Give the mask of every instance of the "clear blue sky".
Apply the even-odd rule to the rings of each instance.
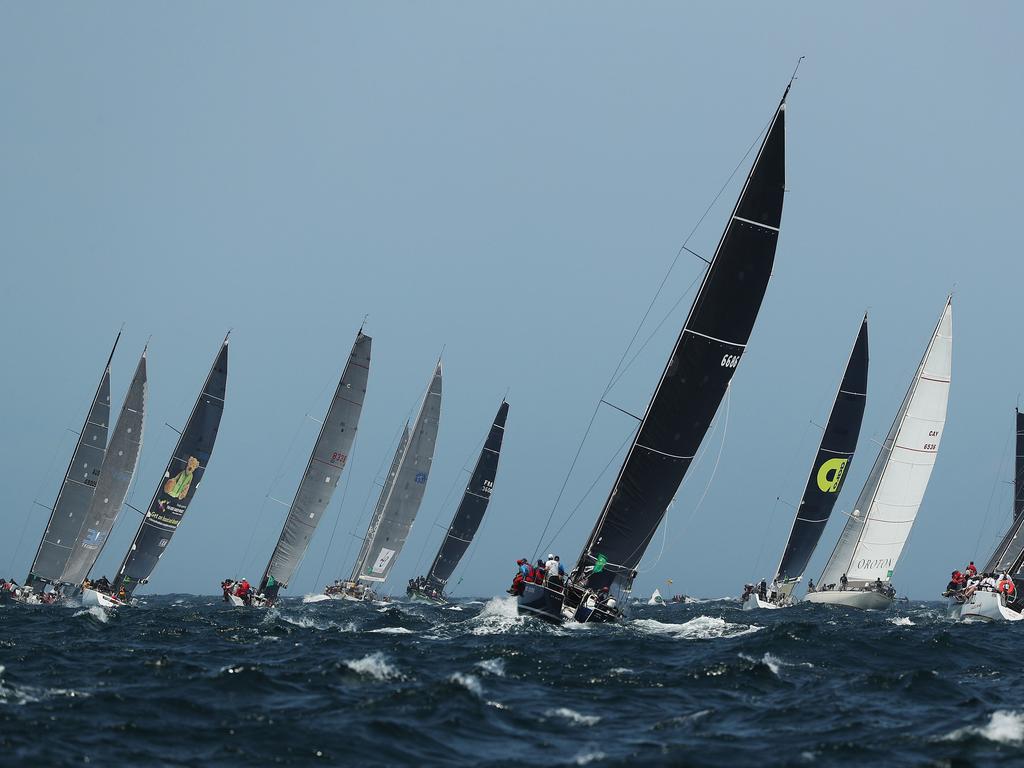
[[[428,559],[456,504],[465,474],[507,387],[511,404],[505,448],[488,518],[458,592],[490,596],[505,588],[516,558],[532,552],[597,398],[680,244],[771,115],[798,56],[806,54],[788,111],[788,188],[775,272],[748,351],[734,380],[719,468],[699,508],[722,437],[720,422],[648,554],[640,594],[672,577],[677,590],[708,597],[736,593],[746,578],[766,576],[778,557],[793,513],[774,499],[797,500],[826,414],[863,312],[870,309],[870,395],[859,449],[838,508],[849,510],[893,417],[948,291],[955,286],[954,366],[948,425],[925,503],[894,580],[901,593],[934,598],[954,567],[985,554],[1010,515],[1009,435],[1024,372],[1020,351],[1021,67],[1020,4],[605,4],[501,5],[487,3],[133,4],[5,4],[0,12],[0,252],[4,422],[0,573],[23,578],[43,528],[62,473],[113,336],[127,322],[114,367],[115,410],[150,333],[150,413],[133,504],[146,505],[176,437],[164,422],[181,427],[224,331],[233,328],[226,413],[210,469],[149,590],[210,592],[224,575],[260,576],[285,512],[265,495],[290,499],[317,431],[305,414],[321,416],[363,315],[374,341],[371,377],[354,458],[290,594],[314,589],[344,486],[349,490],[321,581],[348,572],[375,477],[446,344],[443,419],[424,506],[390,586],[397,591],[412,574],[428,536]],[[693,294],[678,306],[610,396],[625,409],[643,411]],[[628,433],[630,419],[604,408],[555,518],[560,525]],[[577,555],[613,479],[609,471],[575,513],[552,548],[569,561]],[[738,189],[735,179],[689,244],[710,255]],[[673,273],[652,317],[660,320],[700,274],[702,264],[687,256]],[[100,565],[111,576],[138,524],[126,510]],[[810,570],[816,577],[839,531],[833,519]]]

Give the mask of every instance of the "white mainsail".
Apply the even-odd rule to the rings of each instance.
[[[844,573],[851,587],[865,586],[876,581],[889,582],[915,521],[933,469],[945,424],[951,372],[952,346],[952,305],[949,297],[906,396],[837,545],[819,581],[821,585],[839,582]]]

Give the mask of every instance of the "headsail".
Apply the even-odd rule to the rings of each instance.
[[[716,413],[747,344],[771,275],[781,221],[785,179],[785,102],[788,86],[770,124],[696,297],[622,467],[576,567],[577,578],[587,573],[587,585],[595,590],[619,580],[627,585],[684,477]]]
[[[390,496],[396,480],[400,463],[410,439],[410,427],[408,421],[404,427],[400,440],[371,518],[351,575],[350,580],[354,582],[365,567],[365,562],[369,555],[369,549],[375,533],[379,526],[385,509],[385,503]]]
[[[353,580],[380,582],[386,580],[404,545],[422,500],[430,470],[440,417],[442,385],[442,367],[439,361],[411,431],[386,497],[382,497],[381,512],[368,532],[362,555],[353,574]]]
[[[952,309],[950,297],[947,301],[903,402],[836,547],[819,581],[821,585],[838,583],[845,573],[851,588],[867,586],[879,579],[884,583],[890,580],[915,520],[932,472],[945,423],[951,372],[952,346]]]
[[[84,518],[72,553],[60,580],[68,584],[81,584],[100,555],[123,504],[137,467],[142,442],[147,384],[146,351],[140,359],[115,426],[90,507]]]
[[[213,450],[223,410],[226,390],[229,339],[225,338],[147,510],[131,546],[116,576],[113,586],[114,594],[123,586],[129,597],[141,582],[147,581],[174,534],[199,486]]]
[[[278,587],[287,588],[301,561],[318,524],[331,499],[352,448],[367,388],[372,339],[359,331],[340,379],[332,402],[324,419],[322,428],[292,503],[283,529],[260,583],[260,590],[269,596],[277,594]],[[268,578],[273,578],[275,584],[268,587]]]
[[[428,584],[442,590],[468,548],[483,518],[490,500],[496,476],[509,406],[507,402],[502,401],[462,499],[436,557],[426,578]]]
[[[118,333],[93,399],[47,525],[25,584],[40,592],[47,583],[56,584],[61,582],[61,577],[72,553],[77,535],[91,503],[100,475],[106,451],[110,410],[110,369],[112,358],[121,334]]]
[[[850,468],[860,431],[866,402],[868,363],[867,319],[865,315],[821,440],[776,576],[782,594],[789,596],[805,570],[823,532]]]
[[[1016,428],[1016,446],[1014,490],[1013,520],[1008,530],[994,551],[985,567],[984,572],[1004,571],[1017,576],[1024,567],[1024,536],[1021,531],[1024,527],[1024,415],[1017,409],[1015,422]]]

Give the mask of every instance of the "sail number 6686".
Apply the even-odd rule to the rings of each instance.
[[[721,367],[734,368],[738,365],[740,357],[739,355],[724,355],[720,363]]]

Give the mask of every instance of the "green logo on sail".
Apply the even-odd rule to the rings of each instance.
[[[887,573],[887,579],[891,579],[891,578],[893,574],[893,570],[888,570]]]
[[[602,572],[607,562],[607,557],[603,554],[599,554],[596,559],[595,564],[593,568],[593,573],[598,573]]]

